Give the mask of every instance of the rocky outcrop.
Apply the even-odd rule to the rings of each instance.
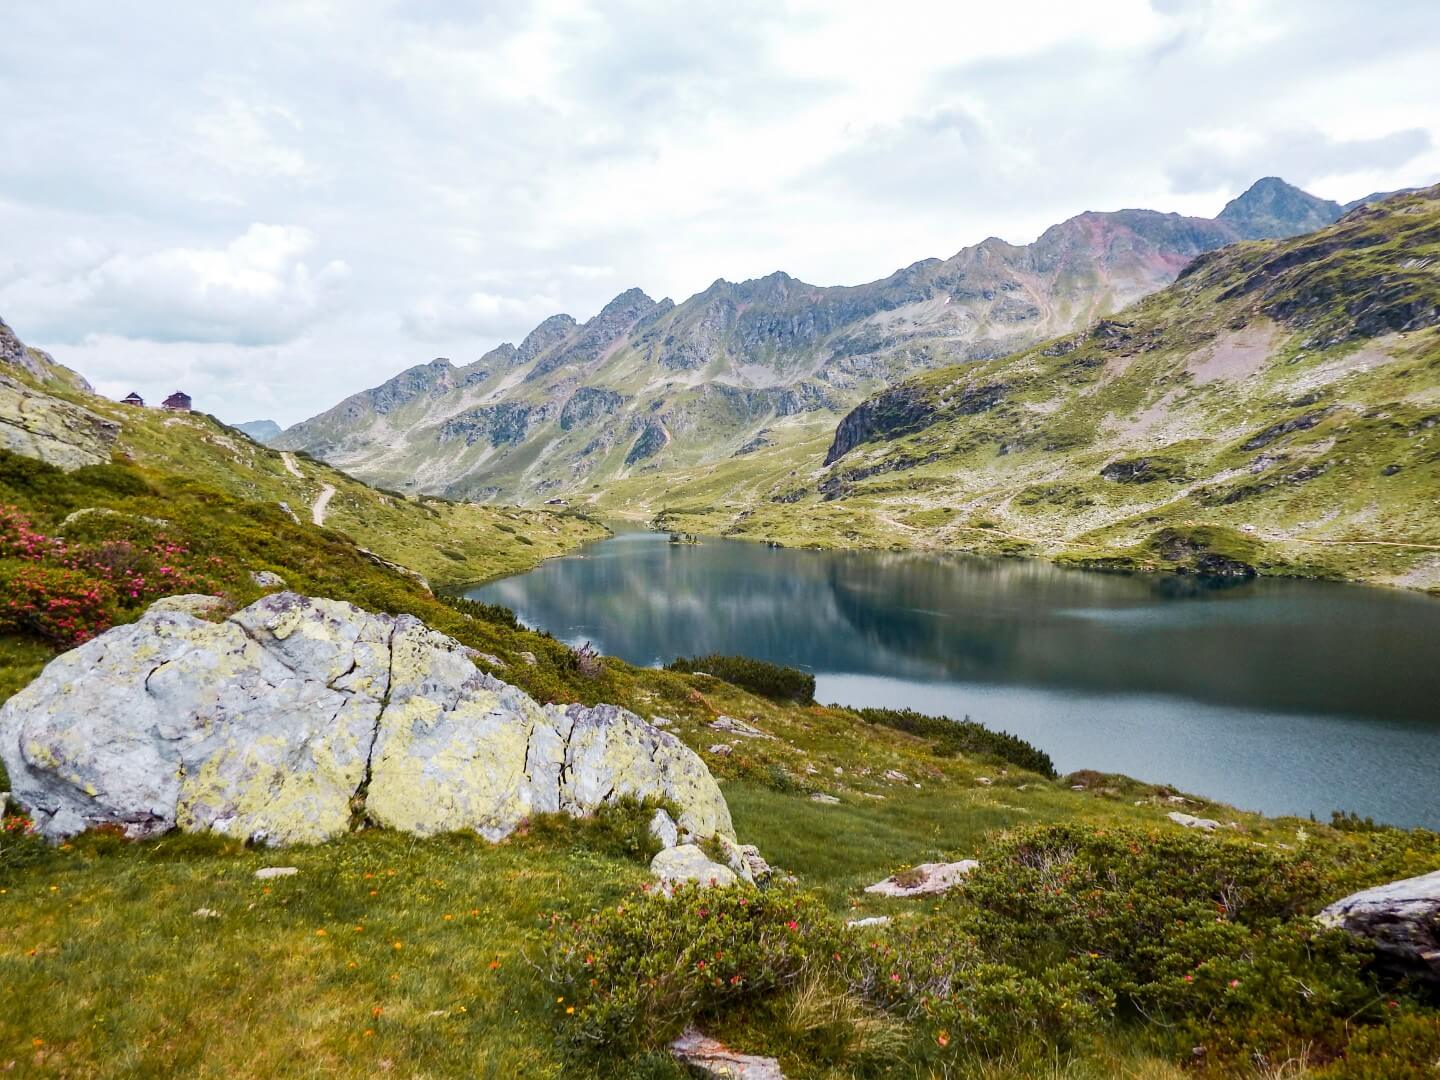
[[[1370,941],[1383,962],[1397,971],[1440,986],[1440,870],[1357,892],[1330,905],[1318,914],[1321,924],[1351,932]]]
[[[0,374],[0,448],[40,460],[66,470],[109,462],[113,445],[119,432],[119,424],[85,408],[33,389],[16,379]]]
[[[913,386],[901,385],[885,391],[863,402],[841,420],[823,463],[829,466],[860,444],[879,437],[894,438],[920,430],[933,421],[936,414],[933,404]]]
[[[904,898],[944,893],[960,883],[980,865],[977,861],[968,859],[950,863],[923,863],[866,887],[865,892],[883,896]]]
[[[624,403],[624,397],[617,392],[593,387],[583,386],[578,388],[565,403],[560,412],[559,426],[562,431],[568,431],[576,427],[583,426],[616,413]]]
[[[541,706],[521,691],[477,669],[467,648],[412,618],[369,613],[345,603],[278,592],[214,624],[177,611],[152,610],[136,623],[115,628],[51,662],[34,682],[0,707],[0,752],[17,796],[46,836],[58,839],[97,825],[117,825],[136,838],[169,830],[208,831],[267,844],[317,842],[369,823],[422,835],[469,828],[492,840],[504,837],[530,814],[561,811],[581,816],[624,795],[665,797],[677,808],[677,827],[697,837],[733,834],[724,798],[701,760],[675,737],[614,706]]]

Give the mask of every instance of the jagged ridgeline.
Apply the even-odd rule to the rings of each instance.
[[[1017,246],[992,238],[945,259],[925,259],[880,280],[853,287],[818,287],[781,273],[737,284],[722,280],[678,305],[631,288],[585,324],[560,314],[544,321],[516,347],[506,343],[464,367],[442,359],[412,368],[267,441],[282,448],[305,450],[380,486],[472,499],[523,502],[559,497],[644,503],[658,490],[677,481],[677,472],[756,456],[763,469],[798,445],[828,436],[838,419],[866,395],[916,372],[959,361],[999,356],[1097,319],[1169,283],[1194,256],[1247,237],[1293,235],[1336,220],[1342,208],[1271,178],[1260,181],[1212,220],[1140,210],[1082,214],[1051,228],[1031,245]],[[633,488],[611,492],[615,481],[630,481]]]
[[[1086,329],[1002,358],[953,365],[901,382],[855,407],[800,467],[718,471],[701,486],[671,488],[665,527],[828,545],[905,544],[1055,556],[1108,565],[1243,574],[1258,571],[1332,576],[1429,588],[1440,585],[1440,190],[1430,188],[1359,207],[1335,224],[1300,238],[1235,244],[1195,259],[1175,284]],[[750,492],[744,515],[717,508],[715,492],[741,489]]]

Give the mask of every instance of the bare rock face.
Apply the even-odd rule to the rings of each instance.
[[[1354,893],[1328,906],[1319,913],[1318,920],[1329,927],[1343,929],[1371,941],[1382,959],[1397,970],[1433,984],[1440,984],[1440,870]]]
[[[866,887],[867,893],[893,897],[910,897],[937,894],[946,892],[965,879],[980,864],[975,860],[961,860],[953,863],[923,863]]]
[[[215,624],[162,606],[53,660],[33,683],[0,707],[0,751],[18,799],[47,837],[62,838],[101,824],[117,824],[134,837],[178,829],[211,832],[272,844],[319,842],[367,822],[422,835],[467,828],[499,840],[532,813],[559,810],[580,816],[624,795],[666,797],[678,807],[677,825],[696,836],[733,835],[727,804],[702,761],[678,740],[614,706],[543,708],[521,691],[477,669],[465,647],[408,616],[372,614],[341,602],[277,592]]]

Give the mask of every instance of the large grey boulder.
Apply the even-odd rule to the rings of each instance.
[[[1372,942],[1379,956],[1392,967],[1431,983],[1440,983],[1440,870],[1357,892],[1325,907],[1317,917],[1322,924],[1351,932]]]
[[[62,838],[99,824],[118,824],[134,837],[170,830],[208,831],[271,844],[323,841],[366,821],[424,836],[464,828],[498,840],[533,813],[561,811],[581,816],[625,795],[665,797],[678,808],[677,825],[696,836],[734,835],[727,806],[704,763],[678,739],[613,706],[541,707],[523,692],[476,668],[469,649],[412,618],[369,613],[345,603],[277,592],[215,624],[162,606],[53,660],[33,683],[0,707],[0,751],[17,798],[48,837]]]

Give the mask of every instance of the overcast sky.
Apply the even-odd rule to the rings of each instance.
[[[856,284],[996,234],[1017,243],[1082,210],[1142,207],[1210,215],[1257,177],[1273,173],[1336,200],[1440,179],[1440,4],[1432,0],[1135,0],[891,3],[803,0],[471,2],[460,0],[140,0],[6,2],[0,45],[0,317],[115,397],[135,388],[152,400],[183,387],[200,407],[231,421],[270,417],[288,425],[434,355],[465,363],[559,310],[585,319],[625,287],[682,300],[720,276],[737,281],[782,269],[815,284]]]

